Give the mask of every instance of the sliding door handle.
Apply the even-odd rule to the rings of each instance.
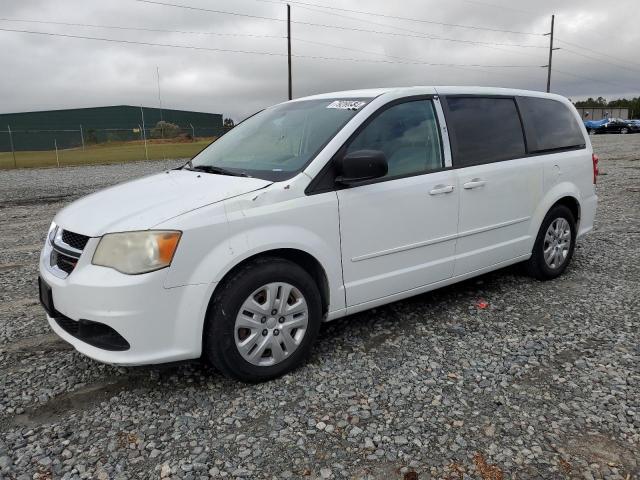
[[[453,192],[455,186],[451,185],[445,185],[439,184],[441,185],[437,185],[431,190],[429,192],[430,195],[437,195],[442,194],[449,193]]]
[[[477,178],[475,178],[470,181],[463,184],[463,188],[466,189],[471,189],[478,188],[484,186],[487,182],[484,180]]]

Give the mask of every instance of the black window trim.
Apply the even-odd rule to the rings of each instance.
[[[388,108],[403,103],[422,100],[431,100],[435,111],[435,100],[439,100],[443,111],[445,123],[447,127],[446,132],[449,138],[452,166],[398,176],[376,179],[356,185],[361,186],[415,176],[428,174],[448,170],[454,170],[495,163],[570,151],[585,150],[587,147],[586,143],[574,146],[561,147],[543,150],[531,150],[529,144],[525,123],[518,100],[520,98],[548,98],[535,96],[500,94],[462,94],[428,94],[408,96],[393,100],[381,106],[367,118],[341,146],[305,189],[305,195],[311,195],[325,193],[354,187],[338,184],[333,182],[331,187],[319,185],[325,180],[325,176],[329,174],[335,160],[338,156],[344,154],[344,149],[371,121]],[[460,166],[455,165],[455,149],[451,129],[452,124],[447,102],[447,98],[483,98],[512,99],[515,104],[519,119],[525,147],[525,155],[501,159],[488,162],[481,162]],[[445,160],[441,125],[437,114],[436,118],[440,139],[440,146],[443,164]]]
[[[305,193],[307,196],[340,190],[407,178],[415,176],[425,175],[451,169],[451,167],[444,166],[445,160],[444,143],[442,137],[442,131],[434,100],[439,99],[439,95],[435,94],[422,94],[403,97],[389,101],[370,114],[368,118],[358,127],[340,147],[312,180],[306,188]],[[434,113],[439,141],[442,167],[437,169],[432,169],[389,177],[382,177],[359,183],[355,186],[342,185],[335,182],[335,176],[332,180],[324,178],[331,175],[331,171],[337,158],[344,155],[345,151],[353,140],[375,119],[381,114],[388,109],[401,104],[425,100],[430,101]],[[322,185],[324,181],[330,182],[331,186]]]
[[[549,98],[543,97],[520,95],[498,94],[447,94],[440,97],[448,133],[452,160],[452,169],[457,169],[473,167],[475,166],[514,160],[570,151],[586,149],[586,142],[579,145],[540,150],[532,150],[530,147],[529,135],[527,134],[526,123],[522,113],[518,99],[523,98]],[[447,100],[450,98],[480,98],[511,99],[514,101],[518,115],[523,136],[525,149],[525,154],[521,156],[499,159],[488,162],[476,162],[466,165],[456,165],[457,146],[452,129],[453,122],[452,122]]]

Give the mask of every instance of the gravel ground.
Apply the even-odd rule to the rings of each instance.
[[[572,264],[563,277],[545,284],[526,278],[514,267],[324,325],[310,364],[276,381],[250,386],[229,381],[197,362],[152,367],[114,368],[82,357],[49,331],[37,299],[37,256],[53,213],[75,198],[106,185],[161,169],[170,162],[0,172],[0,478],[256,478],[455,479],[548,478],[625,479],[640,478],[640,341],[638,307],[640,288],[640,135],[594,137],[594,143],[601,159],[600,204],[595,231],[579,244]]]

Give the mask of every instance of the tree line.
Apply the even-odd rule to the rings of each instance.
[[[629,99],[625,99],[625,98],[608,101],[601,96],[595,99],[590,97],[586,100],[573,102],[576,107],[591,107],[614,108],[629,108],[629,118],[640,118],[640,97],[636,97]]]

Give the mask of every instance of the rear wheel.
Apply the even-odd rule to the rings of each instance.
[[[556,205],[546,214],[538,233],[531,257],[526,263],[526,267],[529,274],[540,280],[547,280],[555,278],[562,274],[567,267],[572,257],[575,248],[576,230],[576,221],[570,209],[563,205]]]
[[[259,382],[275,378],[295,368],[307,358],[319,330],[322,312],[320,293],[312,277],[297,264],[278,258],[262,258],[243,266],[224,283],[216,294],[208,313],[204,333],[204,357],[226,376],[249,382]]]
[[[620,131],[621,134],[627,134],[629,132],[628,128],[622,128]]]
[[[588,133],[591,135],[595,135],[597,133],[595,129],[590,129]]]

